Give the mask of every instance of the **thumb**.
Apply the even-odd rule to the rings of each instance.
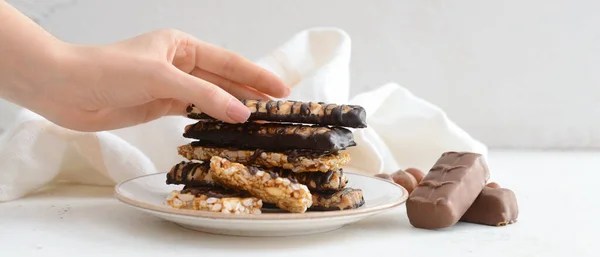
[[[203,112],[212,117],[230,123],[243,123],[250,117],[250,110],[237,99],[233,96],[218,86],[194,76],[186,73],[172,66],[170,66],[166,76],[166,83],[159,83],[158,87],[154,91],[155,97],[160,99],[169,98],[178,100],[189,104],[193,104]]]

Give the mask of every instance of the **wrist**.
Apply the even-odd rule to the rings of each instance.
[[[53,85],[55,85],[66,77],[65,66],[68,61],[68,57],[72,47],[68,44],[59,40],[53,38],[44,41],[37,46],[30,47],[26,47],[17,55],[11,56],[3,63],[0,66],[5,66],[3,70],[8,74],[3,75],[5,85],[2,85],[2,97],[23,106],[27,107],[27,101],[42,95]]]

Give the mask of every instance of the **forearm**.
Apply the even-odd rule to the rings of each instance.
[[[60,57],[65,48],[66,44],[55,38],[34,22],[4,1],[0,0],[0,97],[18,104],[22,104],[23,96],[29,94],[36,94],[44,91],[42,87],[52,79],[47,76],[56,72],[60,67]]]

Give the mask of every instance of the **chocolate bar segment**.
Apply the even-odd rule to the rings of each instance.
[[[449,227],[457,223],[462,216],[473,203],[484,187],[489,177],[489,171],[482,155],[476,153],[462,152],[447,152],[442,155],[416,188],[410,195],[406,203],[407,213],[410,222],[414,227],[428,229],[436,229]]]
[[[504,226],[516,222],[518,215],[518,208],[516,196],[513,191],[505,188],[497,188],[485,187],[470,207],[462,217],[461,221],[472,223],[494,226]]]
[[[183,184],[189,186],[203,187],[204,186],[215,186],[216,182],[212,178],[210,171],[210,166],[209,162],[190,162],[182,161],[173,166],[166,176],[166,184]]]
[[[346,149],[348,147],[355,146],[354,137],[350,130],[340,127],[321,127],[309,125],[287,124],[267,123],[263,124],[250,122],[239,124],[233,124],[215,121],[200,121],[194,124],[186,126],[183,136],[187,138],[198,139],[195,145],[211,147],[230,147],[240,149],[262,149],[268,151],[283,151],[291,149],[301,149],[325,152],[333,152]]]
[[[302,123],[313,124],[324,126],[326,125],[359,128],[363,128],[367,127],[366,120],[366,112],[363,107],[356,105],[346,105],[330,104],[322,102],[305,102],[286,100],[252,100],[244,99],[240,101],[250,109],[251,113],[249,120],[254,121],[258,120],[280,122]],[[201,112],[197,107],[191,105],[186,109],[188,118],[203,120],[215,120],[207,114]]]

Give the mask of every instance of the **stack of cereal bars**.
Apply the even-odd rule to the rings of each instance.
[[[187,108],[187,117],[199,121],[185,127],[184,137],[196,140],[178,148],[178,153],[187,159],[175,165],[167,175],[166,184],[184,185],[183,189],[173,191],[167,198],[167,204],[173,207],[216,212],[242,214],[259,214],[268,206],[282,211],[294,213],[303,213],[307,211],[327,211],[357,209],[365,203],[361,189],[347,187],[348,179],[344,174],[342,167],[350,161],[350,155],[342,150],[356,145],[352,132],[348,128],[366,128],[366,112],[361,106],[328,104],[320,102],[304,102],[285,100],[241,100],[251,111],[251,115],[247,122],[240,124],[230,124],[219,121],[201,112],[193,104]]]

